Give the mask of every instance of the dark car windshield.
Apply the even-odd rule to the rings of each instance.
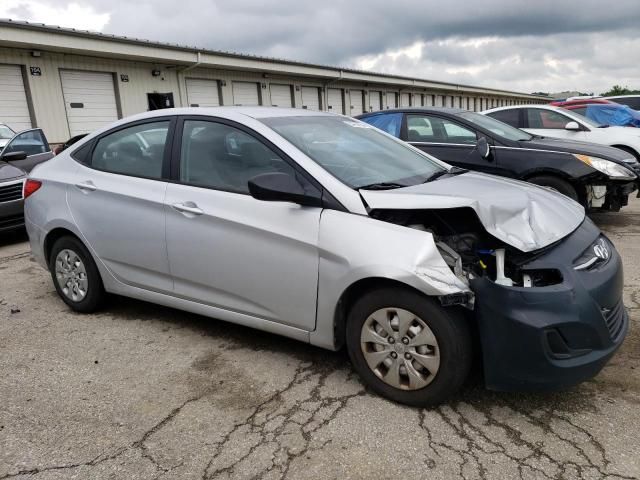
[[[446,169],[426,155],[386,135],[376,128],[362,122],[343,117],[321,116],[293,116],[260,119],[264,123],[344,183],[353,188],[376,187],[394,188],[422,183],[430,179],[436,173]]]
[[[11,139],[15,134],[15,133],[12,129],[5,125],[1,124],[0,125],[0,139]]]
[[[530,141],[533,137],[526,132],[488,116],[472,112],[465,112],[459,114],[460,117],[480,127],[490,131],[496,135],[512,141]]]

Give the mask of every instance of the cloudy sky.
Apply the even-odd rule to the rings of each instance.
[[[273,2],[261,0],[58,0],[0,0],[0,17],[39,22],[214,49],[254,54],[500,88],[526,92],[576,90],[600,93],[616,83],[640,89],[640,0],[477,0],[473,1],[455,0],[369,0],[325,1],[280,0]]]

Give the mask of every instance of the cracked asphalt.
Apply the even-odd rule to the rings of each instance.
[[[486,479],[640,479],[640,327],[640,200],[636,200],[620,213],[593,215],[617,246],[625,261],[625,301],[631,316],[631,330],[621,350],[595,379],[566,391],[547,394],[508,394],[485,391],[478,381],[472,381],[456,399],[436,409],[415,409],[391,403],[365,390],[352,370],[345,354],[330,352],[276,336],[174,310],[123,298],[113,298],[99,315],[72,314],[57,296],[47,272],[31,261],[24,234],[0,236],[0,479],[369,479],[373,478]]]

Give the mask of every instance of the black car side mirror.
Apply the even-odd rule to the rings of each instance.
[[[23,151],[16,151],[12,152],[9,152],[1,156],[0,159],[6,161],[14,161],[25,160],[27,157],[27,153]]]
[[[248,185],[249,191],[253,198],[265,201],[280,201],[291,202],[305,206],[314,206],[318,207],[322,206],[322,201],[321,194],[314,187],[311,192],[306,192],[297,180],[291,175],[284,173],[268,173],[255,176],[248,181]]]
[[[485,137],[480,137],[477,142],[476,144],[476,148],[481,156],[482,158],[486,159],[489,157],[490,153],[490,147]]]

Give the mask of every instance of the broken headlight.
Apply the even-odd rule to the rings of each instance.
[[[573,154],[574,157],[579,160],[613,179],[626,180],[633,180],[637,177],[632,171],[625,167],[614,162],[600,158],[581,154]]]

